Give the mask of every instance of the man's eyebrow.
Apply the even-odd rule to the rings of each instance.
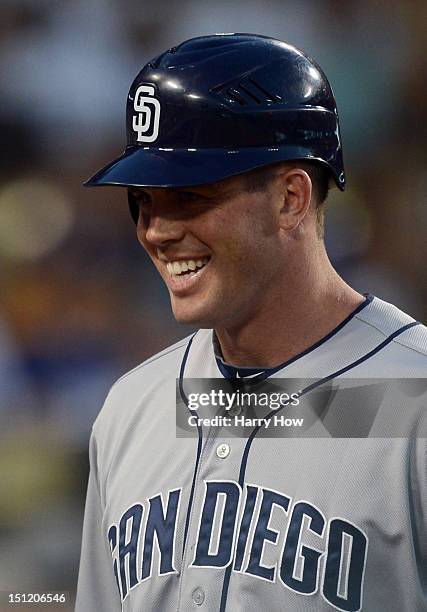
[[[217,184],[215,184],[209,183],[211,184],[192,185],[180,187],[176,187],[175,191],[180,192],[185,191],[183,192],[190,191],[205,191],[210,188],[215,188]]]
[[[129,192],[135,197],[148,192],[150,190],[155,190],[168,189],[169,191],[177,194],[182,193],[195,193],[205,197],[213,197],[219,195],[226,195],[236,190],[235,186],[224,184],[222,180],[217,182],[197,185],[191,185],[173,188],[149,187],[142,186],[140,187],[132,186],[134,187],[128,187]]]
[[[137,187],[131,188],[129,187],[128,189],[130,194],[134,197],[137,198],[143,194],[147,194],[149,188],[143,187]]]
[[[226,194],[231,193],[235,191],[241,191],[241,187],[222,180],[210,183],[181,187],[177,188],[176,191],[193,191],[205,194],[205,195],[222,194]]]

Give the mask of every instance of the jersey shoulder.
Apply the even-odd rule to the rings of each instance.
[[[179,377],[180,367],[186,350],[194,334],[192,334],[163,349],[123,375],[113,384],[101,409],[93,425],[93,431],[108,429],[117,425],[126,418],[126,414],[135,409],[140,405],[142,398],[148,389],[158,388],[168,379],[175,379]]]
[[[384,356],[389,354],[390,350],[404,363],[420,369],[420,374],[426,376],[427,372],[427,327],[394,305],[375,297],[371,308],[366,308],[357,313],[357,319],[367,325],[371,326],[378,336],[379,341],[383,337],[383,342],[388,344],[389,350],[384,352]]]
[[[179,361],[192,338],[195,334],[192,334],[163,349],[154,355],[150,357],[123,375],[116,381],[112,387],[119,385],[129,379],[133,379],[140,375],[144,376],[148,372],[157,371],[157,374],[161,376],[164,371],[164,364]]]

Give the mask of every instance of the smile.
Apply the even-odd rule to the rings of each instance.
[[[192,260],[179,260],[167,263],[166,266],[170,276],[173,278],[183,277],[190,278],[198,274],[201,269],[207,264],[210,258],[206,257],[202,259]]]

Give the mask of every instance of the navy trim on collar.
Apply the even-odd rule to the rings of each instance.
[[[220,347],[219,342],[214,332],[213,342],[216,362],[219,370],[224,377],[228,379],[245,378],[250,378],[256,380],[264,380],[273,374],[282,369],[311,352],[327,341],[337,333],[357,314],[372,302],[375,296],[369,293],[364,293],[365,301],[359,305],[339,324],[329,333],[311,346],[284,362],[271,368],[263,368],[235,366],[224,361],[220,352]]]

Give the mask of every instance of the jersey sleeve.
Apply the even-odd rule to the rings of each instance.
[[[122,608],[117,585],[113,569],[113,563],[106,536],[102,530],[102,521],[103,515],[98,480],[96,440],[92,431],[89,448],[90,471],[87,492],[84,519],[80,563],[77,590],[75,612],[85,612],[99,610],[106,612],[120,612]]]

